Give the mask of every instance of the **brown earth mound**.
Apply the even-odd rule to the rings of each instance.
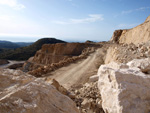
[[[1,59],[0,60],[0,65],[8,64],[9,62],[7,60]]]

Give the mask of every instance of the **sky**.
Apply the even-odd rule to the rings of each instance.
[[[94,41],[109,41],[115,29],[129,29],[134,27],[144,22],[146,18],[150,15],[150,0],[0,0],[0,40],[6,40],[16,42],[32,42],[44,37],[52,37],[63,40],[68,41],[79,41],[77,42],[89,40]]]

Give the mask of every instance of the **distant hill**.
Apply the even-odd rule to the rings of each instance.
[[[20,45],[18,46],[22,47],[28,46],[34,43],[32,42],[15,42],[15,44]]]
[[[20,42],[16,42],[4,41],[0,40],[0,48],[2,49],[6,48],[4,49],[14,49],[27,46],[31,45],[33,43]]]
[[[0,41],[0,48],[4,48],[11,49],[19,48],[20,46],[12,42],[6,41]]]
[[[28,46],[15,49],[4,51],[5,50],[1,50],[0,55],[0,59],[16,60],[26,60],[32,56],[34,56],[34,55],[36,52],[37,50],[38,52],[39,48],[40,50],[43,44],[48,44],[63,43],[67,43],[64,41],[53,38],[43,38],[39,40],[32,44]]]

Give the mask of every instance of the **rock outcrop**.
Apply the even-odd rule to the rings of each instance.
[[[24,64],[23,69],[25,72],[28,71],[29,71],[29,73],[35,76],[39,77],[47,73],[55,70],[62,67],[67,65],[71,63],[73,63],[77,61],[87,57],[90,53],[95,52],[96,48],[98,47],[102,47],[102,45],[100,44],[96,44],[78,43],[69,43],[63,44],[63,43],[61,44],[56,44],[44,45],[40,51],[38,51],[36,55],[32,58],[31,58]]]
[[[34,77],[25,73],[15,70],[17,71],[6,69],[8,70],[0,70],[0,113],[46,113],[79,113],[77,108],[76,108],[75,104],[71,99],[57,91],[53,86],[41,79],[37,79]]]
[[[146,62],[138,61],[136,59],[138,65],[135,64],[135,61],[131,61],[130,65],[113,63],[105,65],[100,66],[98,73],[99,77],[98,85],[100,92],[102,100],[102,106],[105,112],[108,113],[149,113],[150,111],[150,87],[150,75],[140,72],[143,70],[147,70],[147,66],[148,66]]]
[[[85,48],[95,46],[94,44],[80,43],[59,43],[57,44],[47,44],[43,45],[41,50],[36,53],[33,59],[33,63],[34,62],[41,64],[46,64],[57,63],[62,60],[69,58],[73,56],[79,56]]]
[[[150,58],[147,58],[143,59],[135,59],[127,63],[128,66],[132,68],[135,67],[140,69],[141,71],[142,72],[146,74],[150,74]]]
[[[112,41],[114,43],[118,43],[120,37],[123,31],[124,30],[115,30],[112,37],[110,41]]]
[[[137,45],[139,43],[150,41],[150,16],[149,16],[144,23],[141,24],[134,28],[126,30],[122,30],[122,31],[121,35],[119,31],[121,30],[119,30],[114,32],[114,34],[111,40],[111,41],[115,42],[124,43],[130,44],[128,43],[133,43]]]

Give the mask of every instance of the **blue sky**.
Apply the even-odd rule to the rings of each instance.
[[[88,40],[99,41],[106,41],[110,39],[112,35],[114,30],[119,29],[126,29],[134,27],[144,22],[146,18],[150,15],[150,0],[0,0],[0,40],[6,40],[18,42],[26,41],[27,42],[35,41],[40,38],[45,37],[53,37],[64,40],[73,41],[84,41]]]

